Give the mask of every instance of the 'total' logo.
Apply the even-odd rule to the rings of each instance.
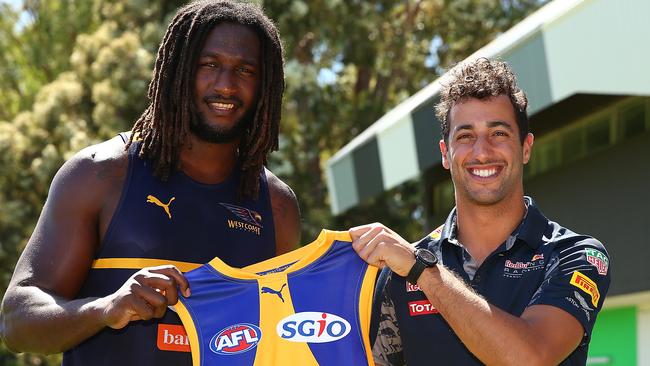
[[[160,324],[159,323],[157,333],[157,345],[158,349],[165,351],[190,352],[190,347],[186,331],[182,325]]]
[[[409,311],[410,315],[413,316],[423,315],[430,314],[436,314],[440,312],[427,300],[421,300],[419,301],[413,301],[408,303]]]
[[[261,330],[256,325],[245,323],[240,323],[225,328],[212,337],[209,346],[212,352],[223,355],[231,355],[246,352],[256,347],[260,341],[262,336]]]

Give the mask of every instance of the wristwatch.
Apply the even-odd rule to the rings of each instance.
[[[425,268],[429,268],[433,267],[438,263],[438,259],[435,254],[427,249],[417,249],[414,254],[416,259],[415,263],[411,269],[406,277],[407,281],[412,284],[416,284],[421,274]]]

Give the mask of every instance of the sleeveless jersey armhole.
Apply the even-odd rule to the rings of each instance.
[[[260,190],[265,187],[267,192],[266,197],[266,203],[270,209],[271,213],[270,218],[271,216],[271,223],[270,227],[272,228],[273,232],[272,239],[273,241],[274,255],[277,255],[277,249],[276,234],[274,212],[271,197],[270,187],[269,186],[267,176],[267,169],[265,165],[260,175]]]
[[[123,185],[119,201],[112,215],[109,225],[103,238],[101,242],[98,250],[95,257],[97,258],[101,257],[102,252],[105,250],[105,243],[110,242],[111,236],[114,230],[115,222],[118,215],[124,204],[130,185],[133,173],[134,166],[133,159],[137,158],[137,149],[136,144],[132,144],[128,150],[128,163],[127,174],[125,179]],[[122,133],[119,134],[124,139]]]

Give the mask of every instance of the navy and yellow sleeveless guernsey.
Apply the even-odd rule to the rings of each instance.
[[[292,366],[329,365],[344,366],[374,365],[368,338],[371,305],[377,269],[369,266],[354,252],[348,232],[323,231],[315,242],[292,252],[243,269],[232,268],[218,258],[201,267],[186,274],[193,294],[187,298],[182,297],[176,307],[189,336],[194,366],[221,365]]]
[[[153,176],[151,162],[136,157],[137,142],[129,150],[129,166],[120,201],[95,260],[78,298],[109,295],[118,289],[130,276],[143,267],[165,264],[175,264],[182,272],[196,268],[217,256],[230,265],[242,267],[273,257],[275,253],[275,234],[268,188],[264,171],[260,177],[260,195],[257,201],[236,199],[239,176],[236,172],[224,182],[214,185],[200,184],[181,172],[173,173],[165,183]],[[132,322],[121,330],[105,329],[64,354],[63,365],[157,365],[191,365],[191,355],[182,323],[174,312],[168,310],[162,319]]]

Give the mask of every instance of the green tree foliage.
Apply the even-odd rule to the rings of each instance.
[[[287,93],[283,117],[281,151],[272,158],[281,169],[277,170],[297,193],[301,204],[303,219],[303,237],[305,241],[315,237],[320,228],[345,229],[352,226],[381,220],[412,240],[422,236],[421,187],[413,182],[405,184],[335,218],[330,215],[324,172],[324,164],[335,152],[397,104],[439,76],[446,68],[463,59],[518,22],[545,2],[537,0],[385,0],[363,1],[323,0],[267,0],[264,5],[280,27],[287,53]],[[432,154],[435,150],[436,141],[432,141]]]
[[[522,19],[545,1],[537,0],[258,0],[279,26],[286,51],[286,91],[279,153],[273,154],[270,167],[295,190],[301,204],[303,219],[303,242],[311,241],[321,228],[341,229],[373,221],[383,221],[412,240],[422,235],[421,188],[417,183],[407,183],[335,218],[330,213],[323,165],[335,152],[401,101],[438,77],[445,68],[462,59]],[[29,238],[44,202],[53,175],[64,161],[83,147],[111,137],[119,131],[128,130],[147,104],[146,93],[157,48],[166,27],[182,0],[25,0],[19,10],[0,3],[0,62],[9,66],[0,68],[0,221],[0,289],[3,294],[19,254]],[[49,358],[27,354],[16,356],[0,349],[0,365],[54,365],[61,361],[57,356]]]

